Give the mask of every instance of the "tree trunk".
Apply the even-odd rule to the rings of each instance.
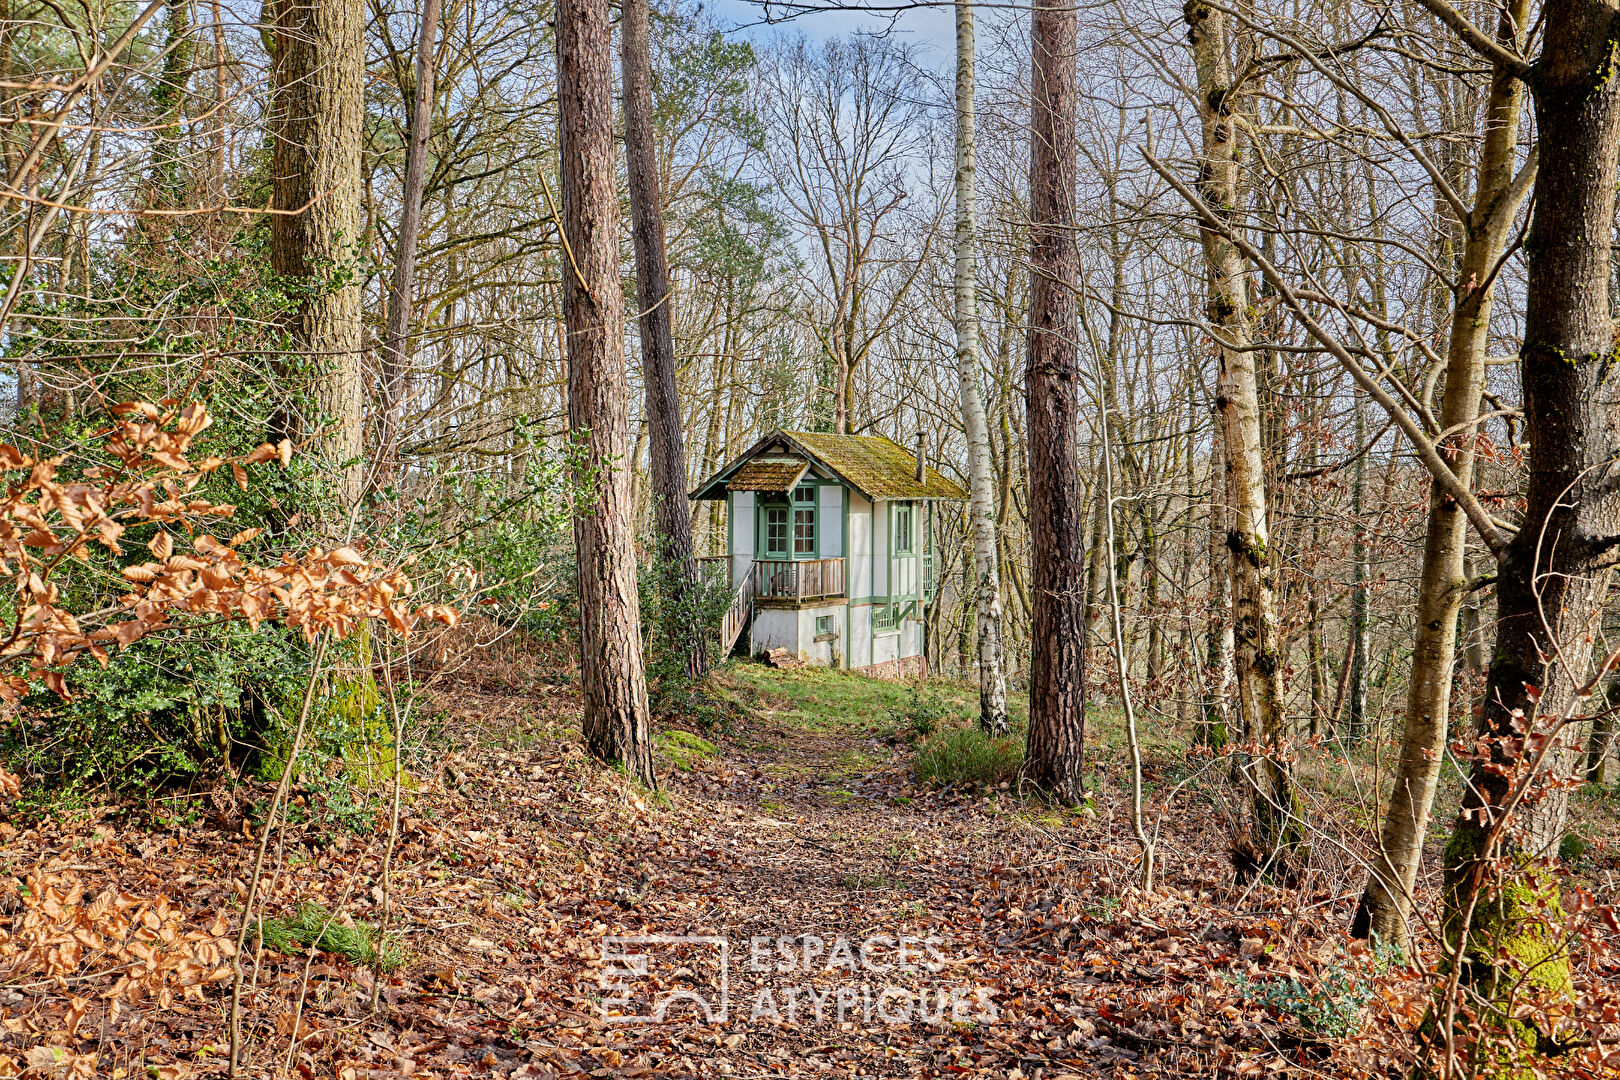
[[[166,7],[165,52],[161,73],[149,94],[155,115],[150,204],[153,208],[173,209],[184,205],[185,188],[181,155],[181,124],[185,115],[186,89],[191,74],[194,45],[189,10],[190,0],[170,0]]]
[[[1231,590],[1230,557],[1225,550],[1229,516],[1227,509],[1227,478],[1224,460],[1224,420],[1218,408],[1212,416],[1209,468],[1210,492],[1208,546],[1209,576],[1205,640],[1205,695],[1198,741],[1214,750],[1224,747],[1230,739],[1231,728],[1229,700],[1235,679]]]
[[[653,787],[650,720],[643,663],[631,501],[622,302],[618,265],[618,211],[613,124],[610,14],[607,0],[561,0],[556,9],[560,188],[565,263],[562,275],[562,297],[567,336],[569,423],[581,453],[575,478],[583,505],[574,520],[579,595],[584,732],[589,751],[602,761],[622,764],[634,779]]]
[[[273,207],[281,212],[271,218],[271,265],[277,275],[305,292],[287,325],[297,354],[282,366],[291,383],[284,391],[312,390],[308,404],[319,419],[307,423],[300,416],[305,403],[295,401],[283,406],[271,423],[273,438],[317,439],[316,452],[329,467],[339,501],[347,508],[358,500],[363,480],[362,292],[360,274],[353,272],[361,219],[361,146],[363,113],[365,8],[358,0],[275,0],[274,94],[270,124],[273,135]]]
[[[1077,76],[1076,69],[1077,9],[1037,2],[1032,14],[1033,76],[1030,181],[1031,232],[1028,347],[1025,384],[1028,449],[1032,605],[1031,628],[1030,714],[1024,776],[1063,803],[1083,798],[1082,636],[1085,632],[1083,603],[1084,499],[1078,469],[1078,251],[1075,228]]]
[[[627,171],[636,266],[639,325],[649,443],[650,477],[662,557],[686,597],[697,584],[687,494],[687,474],[673,332],[672,302],[654,127],[649,32],[649,0],[623,0],[620,33],[620,50]],[[708,670],[707,639],[697,621],[683,616],[687,677],[697,679]]]
[[[1533,718],[1558,717],[1570,706],[1574,682],[1590,673],[1541,660],[1566,655],[1572,663],[1587,664],[1586,635],[1595,630],[1620,528],[1620,492],[1611,466],[1620,448],[1612,393],[1605,386],[1615,354],[1608,292],[1620,132],[1620,82],[1614,78],[1613,40],[1620,35],[1620,0],[1553,0],[1542,9],[1545,47],[1531,86],[1540,143],[1534,205],[1527,243],[1528,267],[1521,365],[1529,455],[1524,525],[1504,551],[1499,563],[1497,634],[1480,723],[1482,734],[1505,740],[1492,743],[1492,761],[1475,764],[1444,860],[1448,934],[1455,942],[1462,913],[1474,911],[1465,969],[1476,983],[1494,974],[1503,933],[1538,938],[1524,948],[1550,948],[1530,922],[1516,923],[1522,906],[1494,884],[1487,838],[1514,784],[1503,742],[1518,737],[1516,711]],[[1534,856],[1555,852],[1567,821],[1568,787],[1557,787],[1518,811],[1507,849]],[[1559,778],[1572,775],[1577,755],[1573,749],[1554,749],[1550,769]]]
[[[1354,442],[1358,455],[1352,467],[1351,494],[1351,517],[1353,522],[1351,606],[1348,631],[1354,642],[1348,688],[1348,711],[1344,730],[1347,742],[1360,741],[1367,733],[1368,664],[1370,657],[1370,623],[1368,582],[1369,572],[1366,530],[1364,525],[1367,453],[1363,453],[1367,436],[1364,400],[1359,391],[1352,387],[1355,404]]]
[[[954,312],[959,389],[967,443],[970,489],[968,533],[972,551],[981,727],[990,734],[1003,734],[1008,728],[1002,612],[996,531],[994,478],[991,471],[989,433],[980,383],[977,281],[974,12],[971,0],[958,0],[956,7],[956,210]]]
[[[1292,778],[1281,744],[1285,741],[1278,625],[1274,593],[1276,569],[1269,544],[1256,367],[1252,351],[1245,263],[1236,246],[1213,229],[1203,229],[1202,240],[1208,268],[1209,321],[1221,331],[1217,406],[1222,414],[1230,516],[1227,540],[1233,586],[1235,673],[1243,728],[1268,751],[1248,768],[1259,849],[1269,854],[1294,846],[1301,837]],[[1237,207],[1239,184],[1232,70],[1225,14],[1195,1],[1184,8],[1195,63],[1203,143],[1198,187],[1202,199],[1217,213],[1230,220]]]
[[[1417,602],[1416,626],[1404,726],[1391,797],[1381,831],[1379,853],[1352,925],[1353,936],[1372,937],[1407,949],[1411,911],[1429,818],[1444,755],[1453,684],[1458,618],[1466,575],[1467,520],[1457,503],[1431,482],[1427,531]],[[1462,223],[1463,245],[1458,281],[1464,283],[1452,313],[1440,422],[1443,430],[1456,432],[1441,447],[1460,483],[1471,486],[1474,463],[1474,436],[1484,382],[1493,289],[1485,286],[1514,226],[1524,184],[1515,180],[1515,153],[1523,102],[1522,82],[1498,64],[1484,116],[1484,138],[1474,204],[1468,220]],[[1496,36],[1507,48],[1515,48],[1517,28],[1525,26],[1529,0],[1515,0],[1500,18]]]
[[[412,313],[415,266],[426,177],[427,146],[431,131],[436,75],[436,38],[442,0],[424,0],[415,65],[415,83],[402,194],[402,213],[388,308],[386,336],[382,353],[382,392],[379,443],[376,452],[376,485],[384,488],[394,481],[397,470],[398,443],[410,355],[409,332]]]

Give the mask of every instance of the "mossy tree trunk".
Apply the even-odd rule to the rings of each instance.
[[[1614,43],[1620,36],[1620,0],[1551,0],[1542,10],[1544,52],[1537,64],[1517,72],[1529,82],[1536,115],[1540,159],[1527,242],[1528,270],[1521,365],[1529,455],[1524,525],[1499,559],[1497,635],[1480,722],[1481,735],[1494,738],[1489,760],[1475,764],[1443,863],[1448,937],[1457,943],[1472,913],[1460,971],[1473,985],[1491,986],[1504,948],[1522,962],[1549,944],[1517,890],[1535,886],[1500,878],[1490,838],[1501,835],[1500,853],[1520,861],[1554,852],[1567,824],[1568,787],[1558,787],[1519,808],[1511,828],[1498,829],[1516,784],[1516,760],[1509,751],[1530,716],[1545,730],[1552,718],[1567,715],[1576,684],[1590,675],[1587,635],[1596,629],[1620,539],[1620,490],[1612,464],[1620,452],[1620,421],[1609,386],[1616,354],[1609,289],[1620,127],[1620,65]],[[1550,769],[1558,778],[1572,775],[1578,755],[1572,747],[1549,754]],[[1543,964],[1538,979],[1557,981],[1557,964]]]

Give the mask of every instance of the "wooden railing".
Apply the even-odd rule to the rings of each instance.
[[[896,629],[906,618],[916,614],[916,600],[896,601],[875,605],[872,610],[871,625],[874,632],[884,632]]]
[[[734,595],[731,603],[722,620],[720,635],[722,656],[729,656],[740,634],[750,618],[754,599],[752,575],[747,575]]]
[[[755,560],[752,578],[755,596],[759,599],[785,599],[798,601],[846,596],[845,560],[841,558],[811,560]]]

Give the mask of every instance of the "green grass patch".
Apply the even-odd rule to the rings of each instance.
[[[1007,736],[993,737],[985,734],[975,723],[938,732],[919,747],[913,765],[914,776],[921,782],[941,785],[964,784],[992,784],[1015,779],[1023,762],[1025,734],[1015,727]]]
[[[262,921],[261,939],[265,946],[289,956],[301,955],[312,945],[320,950],[342,956],[356,965],[384,972],[392,972],[403,966],[406,959],[405,951],[395,940],[382,938],[374,925],[360,922],[345,926],[318,902],[303,901],[290,917],[268,918]]]
[[[680,771],[690,771],[695,760],[717,758],[718,750],[715,744],[689,732],[679,729],[667,729],[655,735],[654,742],[663,755]]]

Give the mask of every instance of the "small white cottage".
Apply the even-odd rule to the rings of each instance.
[[[736,595],[723,627],[722,644],[728,652],[746,632],[750,655],[785,647],[789,654],[809,663],[886,674],[926,673],[924,615],[934,593],[933,507],[937,501],[965,501],[968,492],[926,465],[921,434],[915,456],[887,437],[780,431],[771,433],[703,483],[690,496],[695,500],[726,500],[729,554],[705,560],[716,572],[727,573]]]

